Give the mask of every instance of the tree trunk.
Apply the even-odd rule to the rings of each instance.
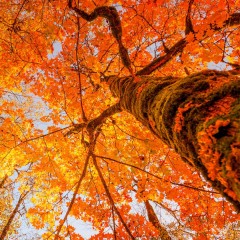
[[[115,76],[106,77],[106,80],[110,87],[112,94],[120,99],[121,108],[131,113],[153,133],[181,156],[184,161],[198,169],[207,180],[211,182],[213,187],[219,191],[230,201],[240,210],[240,70],[234,70],[227,72],[220,72],[211,70],[207,70],[184,78],[143,76],[119,78]]]

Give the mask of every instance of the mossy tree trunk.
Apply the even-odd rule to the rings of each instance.
[[[217,189],[240,210],[240,90],[240,71],[223,72],[211,71],[207,71],[199,73],[183,78],[175,78],[171,77],[163,78],[155,78],[149,75],[156,70],[161,68],[175,56],[183,51],[188,42],[184,38],[175,43],[170,49],[166,49],[166,54],[157,58],[142,69],[135,73],[132,68],[131,61],[127,50],[122,41],[122,30],[121,21],[117,10],[113,7],[103,6],[95,8],[90,14],[77,7],[73,7],[73,0],[68,0],[68,6],[79,16],[89,22],[94,20],[100,16],[108,20],[111,31],[119,46],[119,54],[123,64],[129,71],[132,77],[127,77],[119,78],[115,76],[108,76],[103,80],[108,82],[112,93],[120,99],[121,108],[128,111],[152,131],[157,136],[177,152],[186,162],[195,167],[202,173],[205,178],[211,182],[213,187]],[[223,22],[220,28],[213,23],[206,27],[214,31],[218,31],[226,27],[235,26],[240,24],[240,13],[233,13]],[[190,0],[188,7],[188,12],[186,16],[186,25],[185,34],[194,33],[194,27],[191,20],[191,10],[194,1]],[[115,105],[112,110],[117,112],[119,105]],[[95,121],[91,125],[93,129],[98,121]],[[101,116],[98,120],[106,117],[107,114]],[[233,66],[239,68],[239,64],[233,64]]]
[[[184,78],[162,77],[157,78],[150,76],[138,76],[134,79],[131,77],[126,77],[120,78],[112,76],[106,79],[114,96],[119,98],[121,108],[131,113],[153,133],[170,147],[174,149],[187,163],[199,170],[206,179],[211,182],[213,187],[219,191],[240,210],[240,71],[219,72],[207,70]]]

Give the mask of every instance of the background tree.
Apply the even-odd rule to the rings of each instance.
[[[0,199],[0,208],[1,212],[0,219],[1,219],[0,224],[0,228],[1,232],[4,232],[3,230],[4,228],[7,229],[6,226],[8,225],[9,227],[10,228],[6,231],[4,231],[10,235],[15,233],[17,232],[13,232],[17,230],[19,226],[18,220],[19,219],[15,218],[14,224],[8,224],[7,223],[11,214],[12,211],[13,213],[12,204],[13,196],[11,187],[9,185],[11,184],[8,180],[7,182],[7,177],[4,177],[0,183],[1,198]],[[8,185],[7,187],[4,186]]]
[[[166,0],[152,1],[69,1],[11,0],[1,2],[1,13],[0,24],[1,76],[0,129],[1,179],[13,177],[16,184],[14,188],[18,195],[12,205],[12,210],[25,206],[26,214],[21,218],[27,218],[44,239],[83,239],[71,219],[89,221],[98,232],[91,239],[154,239],[158,238],[209,239],[216,237],[233,236],[238,225],[239,215],[234,211],[240,209],[239,204],[239,130],[239,37],[239,1],[208,1],[203,0],[177,1]],[[6,225],[2,229],[2,238],[12,233]],[[219,68],[222,72],[206,70],[211,67]],[[139,205],[141,209],[134,210]]]

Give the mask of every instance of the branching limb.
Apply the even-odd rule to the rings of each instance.
[[[89,134],[91,139],[93,138],[93,134],[95,129],[101,125],[106,119],[108,117],[112,115],[117,112],[121,111],[120,104],[118,103],[103,111],[96,119],[91,120],[87,123],[82,123],[74,126],[74,128],[69,131],[66,135],[70,135],[74,133],[78,133],[80,131],[85,127]],[[95,134],[95,139],[91,140],[89,147],[89,152],[88,154],[85,162],[83,171],[75,189],[74,193],[67,211],[61,223],[56,230],[55,238],[53,239],[57,240],[63,226],[66,221],[75,201],[77,193],[78,193],[81,183],[84,178],[86,174],[87,168],[89,161],[90,156],[93,155],[93,152],[96,140],[100,132],[97,132],[96,136]]]
[[[171,60],[175,56],[179,53],[182,52],[187,43],[186,39],[184,38],[179,41],[173,46],[172,46],[164,56],[159,57],[154,60],[149,64],[142,69],[137,72],[136,75],[148,75],[150,74],[159,68],[163,66]]]
[[[116,103],[105,110],[97,117],[90,121],[89,122],[87,125],[87,129],[95,130],[93,129],[95,129],[102,124],[103,124],[106,119],[111,116],[114,115],[114,114],[122,111],[120,105],[120,103]]]
[[[86,174],[87,169],[90,157],[90,151],[92,150],[89,150],[89,152],[86,158],[83,170],[78,182],[77,183],[73,196],[69,205],[66,213],[63,219],[57,228],[54,239],[55,240],[59,239],[59,235],[62,228],[67,219],[70,212],[72,208],[74,203],[80,187],[83,180]]]
[[[82,129],[86,127],[87,124],[85,123],[81,123],[79,124],[75,124],[73,125],[71,130],[64,134],[64,136],[69,136],[73,134],[78,134]]]
[[[96,8],[91,14],[87,14],[87,13],[77,8],[72,6],[72,0],[69,0],[69,7],[74,10],[77,14],[83,18],[88,21],[92,21],[98,17],[98,16],[106,18],[109,22],[111,30],[113,35],[117,41],[119,46],[119,51],[121,59],[125,67],[127,67],[131,74],[135,76],[131,67],[131,62],[127,50],[124,46],[121,39],[122,37],[122,31],[121,22],[117,11],[114,7],[110,7],[104,6]],[[187,44],[186,38],[183,38],[170,48],[165,55],[159,57],[154,60],[142,69],[135,74],[138,75],[148,75],[163,66],[170,61],[173,57],[182,52]],[[219,27],[215,24],[211,24],[210,27],[211,29],[216,31],[228,26],[240,25],[240,13],[234,13],[225,21],[222,27]],[[191,19],[191,11],[194,0],[190,0],[187,14],[186,19],[186,35],[190,33],[190,32],[194,32],[193,25]]]
[[[133,70],[131,66],[131,63],[127,49],[125,47],[122,42],[122,30],[121,21],[118,13],[115,7],[110,6],[103,6],[95,8],[93,12],[89,14],[82,10],[76,7],[73,7],[72,2],[73,1],[69,0],[69,8],[73,9],[78,15],[84,19],[89,22],[94,20],[98,17],[102,17],[108,20],[113,37],[117,40],[119,47],[119,51],[122,62],[132,75],[134,75]]]
[[[161,202],[159,202],[155,200],[150,200],[153,202],[158,205],[166,211],[176,220],[179,225],[179,226],[183,227],[184,226],[179,219],[179,218],[180,217],[176,216],[175,211],[179,211],[177,210],[173,210],[168,207]]]
[[[75,201],[76,197],[78,193],[82,182],[87,172],[87,166],[88,168],[90,158],[93,154],[97,139],[100,133],[101,132],[97,132],[95,135],[93,130],[89,129],[88,132],[90,140],[90,142],[88,146],[88,152],[85,161],[81,176],[80,175],[79,181],[78,181],[72,198],[66,213],[63,219],[60,223],[56,230],[54,240],[58,240],[59,239],[59,235],[63,226],[65,223],[72,208]]]
[[[88,130],[94,131],[94,130],[102,124],[103,124],[106,119],[111,116],[115,114],[116,113],[121,111],[121,108],[119,103],[116,103],[105,110],[97,117],[93,119],[86,123],[82,123],[73,125],[73,128],[64,135],[67,136],[68,136],[72,134],[76,134],[80,132],[83,128],[86,128]]]
[[[168,50],[170,51],[164,55],[159,57],[152,61],[152,62],[136,73],[136,75],[149,75],[156,70],[162,67],[171,60],[172,60],[173,57],[182,52],[185,47],[187,44],[187,42],[185,38],[184,38],[180,40]],[[226,27],[231,26],[239,25],[240,23],[240,13],[234,13],[225,21],[222,27],[218,27],[216,24],[212,24],[209,26],[211,30],[218,31]],[[189,23],[191,21],[189,15],[188,25],[189,24],[188,28],[189,28],[191,23]],[[190,5],[189,3],[189,8],[191,12],[191,10]],[[194,1],[190,1],[190,3],[192,2]]]
[[[94,136],[93,137],[93,132],[89,132],[90,141],[88,153],[86,157],[83,169],[80,177],[78,182],[77,183],[73,196],[69,205],[66,213],[63,219],[57,228],[56,231],[54,239],[55,240],[59,239],[59,235],[63,226],[65,223],[72,208],[75,201],[76,197],[78,193],[82,182],[86,174],[87,170],[87,169],[91,155],[93,154],[96,143],[96,141],[99,135],[99,133],[98,133]]]

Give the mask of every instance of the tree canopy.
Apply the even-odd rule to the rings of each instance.
[[[89,1],[73,0],[0,0],[0,157],[1,161],[0,182],[0,239],[84,239],[87,235],[77,227],[84,222],[93,228],[91,239],[239,239],[240,183],[240,83],[240,67],[239,63],[240,51],[240,0],[138,0],[95,0]],[[190,134],[199,136],[199,143],[189,142]],[[159,105],[151,114],[149,108],[153,109],[156,100]],[[156,127],[156,116],[162,120]],[[217,146],[213,150],[207,146]],[[184,125],[187,120],[189,125]]]

